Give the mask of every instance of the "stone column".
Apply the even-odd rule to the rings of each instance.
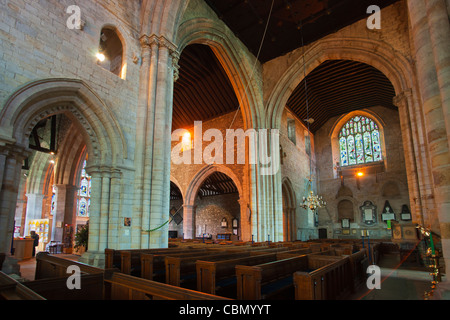
[[[24,230],[24,236],[29,236],[30,234],[29,225],[29,221],[38,219],[42,219],[42,210],[43,206],[44,194],[26,194],[27,199],[26,216]]]
[[[414,43],[418,81],[422,101],[422,107],[425,118],[425,126],[428,143],[429,156],[433,178],[433,184],[437,215],[431,224],[431,229],[442,234],[442,245],[447,275],[450,271],[450,219],[447,214],[450,210],[450,164],[449,141],[449,129],[446,125],[448,117],[448,110],[444,109],[438,78],[443,76],[448,68],[440,64],[446,59],[446,54],[442,54],[442,46],[446,41],[446,37],[441,41],[437,39],[442,32],[448,32],[448,30],[437,31],[440,27],[441,19],[437,13],[429,7],[432,4],[438,5],[440,3],[432,1],[428,2],[428,9],[425,0],[408,0],[408,6],[412,30],[412,38]],[[442,69],[437,71],[438,67]]]
[[[29,154],[20,147],[12,146],[5,146],[4,144],[0,151],[0,175],[2,178],[0,184],[0,254],[6,257],[2,267],[2,271],[8,274],[15,273],[20,275],[20,269],[16,259],[13,259],[10,254],[14,228],[14,220],[21,170],[23,161]]]
[[[100,257],[105,253],[100,251],[101,213],[102,187],[102,178],[100,170],[97,168],[87,168],[87,172],[91,177],[91,194],[90,201],[91,199],[89,222],[89,230],[88,251],[80,258],[80,262],[86,263],[92,265],[96,265],[98,262],[98,257]]]
[[[64,242],[64,227],[66,224],[70,225],[74,225],[75,221],[76,205],[76,196],[78,189],[76,186],[70,185],[55,185],[56,193],[55,191],[56,199],[56,208],[55,213],[53,217],[52,240],[57,241]]]
[[[109,216],[108,241],[108,248],[115,249],[119,249],[120,244],[119,241],[119,231],[121,230],[121,226],[123,226],[123,218],[121,221],[120,210],[120,204],[121,196],[120,192],[121,188],[121,180],[122,174],[117,170],[113,170],[111,173],[110,200],[109,212]]]
[[[177,77],[176,67],[177,69],[178,54],[175,46],[163,36],[149,36],[145,35],[140,38],[143,49],[143,65],[141,73],[141,86],[139,96],[139,110],[143,115],[138,120],[138,125],[146,129],[137,131],[136,167],[137,165],[136,175],[136,190],[138,194],[135,199],[135,207],[139,212],[141,224],[140,248],[156,248],[168,246],[168,227],[164,226],[156,231],[149,233],[144,230],[157,229],[169,220],[169,208],[170,200],[168,191],[170,187],[170,157],[173,98],[173,84]],[[140,231],[135,229],[135,233]]]
[[[447,131],[447,140],[450,141],[450,26],[449,17],[445,0],[426,0],[426,5],[429,29],[436,68],[438,83],[441,97],[442,105]]]
[[[195,239],[195,212],[196,206],[190,205],[183,205],[183,238],[186,239]]]
[[[415,222],[425,226],[425,221],[429,221],[428,214],[426,209],[425,200],[422,195],[426,194],[425,187],[431,188],[431,184],[424,181],[430,176],[421,174],[419,170],[423,171],[428,169],[428,164],[421,159],[426,158],[426,151],[421,142],[416,139],[417,130],[412,130],[421,124],[416,123],[414,116],[410,114],[412,98],[412,90],[408,90],[400,94],[395,97],[393,103],[398,107],[400,116],[400,124],[402,133],[403,147],[405,154],[405,160],[408,184],[410,200],[411,213]],[[428,194],[433,191],[428,190]]]
[[[108,242],[109,228],[110,191],[111,181],[111,174],[109,168],[102,168],[101,175],[101,191],[100,198],[101,196],[100,205],[100,217],[99,226],[100,230],[99,235],[99,245],[98,250],[103,253],[106,248],[109,248]]]

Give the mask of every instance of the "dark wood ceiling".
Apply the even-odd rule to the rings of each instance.
[[[215,172],[206,179],[202,185],[197,195],[201,198],[220,195],[229,194],[233,194],[238,193],[238,190],[232,179],[226,175],[220,172]]]
[[[180,76],[174,87],[173,114],[173,118],[172,129],[187,128],[193,127],[195,121],[206,121],[231,112],[238,109],[239,103],[228,77],[212,50],[207,45],[194,44],[186,47],[182,52],[179,63],[180,67]]]
[[[395,94],[392,84],[380,71],[363,63],[336,60],[325,62],[307,76],[306,81],[308,89],[309,117],[315,120],[310,131],[315,132],[330,118],[356,110],[378,105],[394,108],[392,101]],[[172,129],[191,128],[195,121],[206,121],[237,110],[239,103],[228,77],[211,48],[205,45],[195,44],[185,47],[180,58],[180,76],[174,87],[173,114]],[[398,0],[306,0],[288,1],[276,0],[267,37],[259,60],[263,62],[292,50],[300,46],[298,25],[299,21],[303,22],[306,44],[355,21],[367,17],[367,6],[374,4],[383,7]],[[271,0],[205,0],[253,52],[258,51],[260,38],[270,9]],[[303,81],[293,93],[286,105],[301,121],[307,118],[304,83]]]
[[[200,188],[197,194],[200,198],[229,194],[234,194],[238,193],[238,190],[232,179],[225,174],[219,172],[215,172],[208,177],[203,183]],[[182,194],[176,184],[171,181],[170,186],[170,200],[182,200]]]
[[[364,63],[346,60],[330,60],[323,63],[309,74],[296,88],[287,103],[287,107],[302,121],[313,118],[314,122],[310,126],[310,130],[314,133],[323,126],[328,119],[356,110],[376,106],[383,106],[397,110],[393,103],[393,99],[395,95],[395,91],[391,83],[386,76],[377,69]],[[306,109],[305,80],[308,94],[308,107]]]
[[[313,42],[359,20],[368,18],[367,8],[372,5],[378,5],[381,9],[400,0],[275,0],[267,31],[259,58],[262,63],[266,62],[302,46],[302,38],[305,45]],[[272,4],[272,0],[204,0],[255,56],[258,56]]]

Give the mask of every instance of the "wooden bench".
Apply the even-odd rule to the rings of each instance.
[[[53,256],[46,252],[41,252],[36,255],[36,263],[35,280],[47,279],[52,278],[66,278],[70,276],[67,272],[68,267],[73,266],[77,266],[80,268],[81,274],[100,274],[104,272],[104,269],[98,268],[85,264],[75,261],[65,259],[55,256]]]
[[[237,300],[252,300],[271,299],[278,295],[293,289],[293,280],[292,276],[294,272],[299,271],[311,272],[311,265],[320,266],[336,262],[336,260],[344,258],[333,256],[328,257],[321,255],[310,254],[271,262],[253,266],[236,265],[237,291]]]
[[[134,277],[120,273],[115,272],[110,274],[105,274],[105,299],[108,300],[231,300],[226,298],[199,292],[162,283]]]
[[[188,247],[184,248],[153,249],[120,250],[105,249],[105,268],[115,268],[119,269],[123,273],[128,274],[139,275],[140,263],[141,258],[141,254],[164,254],[169,253],[173,254],[180,253],[193,252],[197,252],[206,251],[206,248],[195,248]]]
[[[270,253],[268,254],[256,255],[226,260],[212,261],[196,260],[197,284],[197,290],[205,293],[216,294],[223,296],[236,295],[236,272],[235,265],[256,265],[277,260],[277,253]]]
[[[44,300],[46,299],[38,294],[4,273],[0,271],[0,300]]]
[[[103,300],[104,273],[98,273],[94,274],[80,274],[80,289],[70,290],[67,285],[67,277],[61,278],[56,278],[37,280],[28,282],[24,282],[24,286],[48,300],[65,300],[69,301],[90,300]]]
[[[165,258],[166,274],[166,283],[176,286],[181,286],[183,281],[183,286],[190,286],[195,287],[196,263],[197,260],[210,261],[226,260],[236,258],[247,257],[253,254],[259,255],[259,252],[253,253],[250,251],[236,251],[234,252],[224,252],[220,253],[212,252],[208,254],[198,255],[188,257],[172,256],[168,256]]]
[[[340,259],[336,259],[334,262],[326,264],[312,271],[298,271],[294,273],[293,279],[295,290],[295,300],[334,300],[343,299],[354,290],[363,281],[365,271],[363,266],[367,260],[367,251],[363,249],[359,252],[353,254],[349,256],[344,256]]]

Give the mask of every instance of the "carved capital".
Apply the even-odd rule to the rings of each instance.
[[[402,107],[408,100],[408,99],[412,97],[412,89],[407,89],[399,94],[393,98],[393,104],[398,107]]]

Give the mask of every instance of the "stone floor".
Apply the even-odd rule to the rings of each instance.
[[[430,290],[431,282],[431,277],[427,271],[423,268],[418,268],[412,265],[407,265],[401,264],[398,255],[393,254],[389,255],[384,255],[380,260],[379,266],[381,269],[381,289],[368,290],[366,285],[348,299],[351,300],[424,300],[424,292]],[[30,281],[34,280],[35,275],[36,259],[24,261],[19,263],[21,267],[21,278]],[[74,255],[60,254],[59,257],[77,261],[79,256]],[[444,275],[443,280],[446,280]]]
[[[352,300],[424,300],[424,294],[426,291],[430,291],[432,278],[426,268],[409,263],[401,263],[398,254],[386,254],[381,257],[379,264],[381,271],[381,289],[376,289],[370,290],[365,286],[359,290],[356,294],[349,298]],[[444,275],[442,280],[447,279]]]

